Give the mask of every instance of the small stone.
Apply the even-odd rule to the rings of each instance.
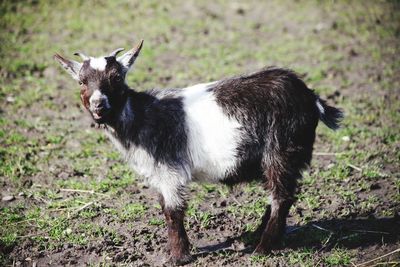
[[[68,228],[64,230],[64,232],[66,235],[70,235],[72,233],[72,229],[70,228]]]
[[[331,163],[327,165],[326,168],[326,169],[330,169],[334,167],[336,165],[333,163]]]
[[[346,142],[350,141],[350,137],[348,136],[344,136],[343,135],[342,140]]]
[[[7,96],[6,99],[6,100],[8,103],[12,103],[15,102],[15,98],[11,96]]]
[[[314,32],[319,32],[326,28],[326,25],[322,23],[317,23],[319,24],[315,25],[314,30]]]
[[[16,198],[12,195],[7,195],[9,196],[4,196],[2,199],[2,201],[7,202],[12,201]]]

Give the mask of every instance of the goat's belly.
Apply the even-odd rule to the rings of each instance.
[[[260,180],[263,176],[263,171],[261,165],[261,157],[257,157],[251,160],[244,160],[232,159],[232,165],[219,164],[215,162],[211,164],[206,168],[198,168],[192,170],[192,180],[200,182],[209,182],[213,183],[220,182],[225,184],[232,185],[243,182],[247,181]],[[230,166],[230,168],[226,168],[226,166]]]
[[[230,163],[226,162],[222,164],[218,164],[218,162],[214,162],[207,165],[209,166],[200,166],[202,167],[193,168],[191,173],[193,182],[194,181],[201,182],[206,182],[215,183],[224,180],[234,169],[235,164],[233,164],[233,159]]]

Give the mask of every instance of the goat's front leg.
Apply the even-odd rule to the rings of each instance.
[[[190,254],[190,245],[187,234],[185,230],[184,225],[185,206],[172,208],[165,206],[164,198],[160,194],[160,203],[163,210],[165,216],[168,229],[168,249],[170,256],[170,261],[175,264],[179,265],[183,265],[190,262],[193,258]]]

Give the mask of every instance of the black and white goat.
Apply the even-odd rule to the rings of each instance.
[[[146,180],[148,184],[158,192],[168,228],[168,241],[170,257],[174,263],[183,264],[191,260],[188,237],[184,228],[184,215],[186,204],[186,187],[191,181],[219,182],[231,185],[257,179],[264,183],[271,196],[271,207],[267,206],[261,227],[261,238],[255,250],[261,253],[268,253],[279,241],[283,234],[287,215],[294,201],[297,181],[301,176],[301,171],[310,163],[317,124],[319,119],[332,129],[338,128],[342,113],[336,108],[329,106],[307,87],[299,77],[291,71],[278,68],[267,68],[254,73],[213,82],[200,84],[181,89],[170,89],[139,92],[130,89],[125,82],[126,75],[142,49],[143,40],[137,47],[119,57],[116,55],[124,49],[117,49],[108,56],[93,58],[76,52],[83,60],[83,64],[55,54],[55,59],[81,84],[81,99],[84,106],[90,113],[96,123],[105,125],[105,132],[125,158],[131,167]]]

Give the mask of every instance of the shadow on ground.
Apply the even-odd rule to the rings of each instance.
[[[296,226],[287,226],[286,233],[283,243],[274,252],[290,249],[294,250],[305,249],[312,249],[320,251],[328,251],[334,248],[338,247],[350,249],[360,248],[364,248],[375,245],[379,245],[395,243],[400,240],[400,217],[392,218],[375,218],[353,219],[335,219],[315,221],[310,222],[304,225]],[[195,257],[204,257],[210,254],[222,251],[229,253],[233,253],[240,252],[244,254],[252,254],[256,243],[260,236],[259,232],[253,232],[249,231],[235,237],[227,238],[224,242],[196,248],[200,251]],[[237,249],[237,243],[244,242],[244,248]]]

